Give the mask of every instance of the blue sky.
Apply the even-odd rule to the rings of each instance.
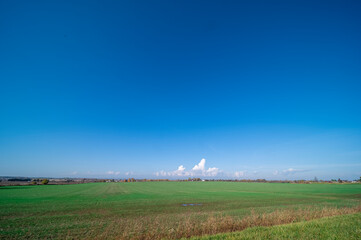
[[[63,177],[87,177],[186,178],[190,176],[222,178],[312,179],[316,176],[320,179],[342,178],[355,179],[361,175],[361,14],[361,4],[356,1],[52,1],[0,1],[0,175]]]

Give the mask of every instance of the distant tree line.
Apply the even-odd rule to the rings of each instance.
[[[247,182],[270,183],[289,183],[300,184],[323,183],[354,183],[361,182],[361,176],[359,179],[352,181],[339,179],[331,179],[330,181],[320,180],[316,177],[312,180],[277,180],[255,179],[203,179],[199,178],[177,179],[137,179],[133,178],[121,179],[107,179],[85,178],[53,178],[50,180],[46,178],[36,178],[32,179],[24,177],[11,178],[7,177],[2,177],[4,178],[0,178],[1,182],[0,186],[13,185],[46,185],[50,183],[53,184],[76,184],[85,183],[108,182],[167,182],[171,181],[182,182],[198,182],[202,181],[213,182]]]
[[[247,182],[268,183],[292,183],[301,184],[322,183],[346,183],[357,182],[361,182],[361,176],[359,180],[356,180],[353,181],[337,179],[339,180],[332,179],[331,181],[320,180],[316,177],[312,180],[277,180],[255,179],[205,179],[197,178],[179,179],[175,180],[167,179],[134,179],[134,178],[115,180],[109,180],[107,181],[116,182],[155,182],[168,181],[185,182],[190,181],[195,182],[193,181],[200,182],[198,181],[217,182]]]
[[[27,182],[32,180],[29,178],[11,178],[6,181],[15,181],[13,182],[20,181],[26,181]]]

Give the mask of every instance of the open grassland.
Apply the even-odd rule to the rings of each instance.
[[[258,226],[269,226],[343,214],[355,213],[360,211],[361,194],[361,184],[293,184],[271,183],[203,182],[136,182],[132,183],[99,183],[72,185],[54,185],[34,186],[0,187],[0,239],[42,239],[46,238],[61,239],[145,239],[177,238],[242,230],[249,227]],[[201,205],[182,206],[190,203],[196,203]]]
[[[266,239],[273,240],[271,239],[278,240],[282,239],[287,240],[291,239],[296,240],[328,240],[332,239],[343,240],[357,240],[361,239],[361,213],[356,214],[337,216],[319,219],[310,221],[270,227],[255,227],[239,232],[224,234],[219,234],[211,236],[197,237],[191,238],[191,240],[240,240],[238,239],[247,240],[262,240]]]

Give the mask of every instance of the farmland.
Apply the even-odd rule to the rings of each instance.
[[[222,234],[200,237],[195,237],[190,240],[235,240],[239,239],[248,240],[277,239],[288,239],[311,240],[315,239],[322,240],[334,239],[341,240],[357,240],[361,238],[361,213],[356,214],[344,215],[313,220],[308,222],[303,222],[284,225],[269,227],[258,227],[250,228],[241,232]]]
[[[134,182],[130,183],[95,183],[71,185],[13,186],[0,188],[0,239],[33,239],[46,238],[65,239],[152,239],[188,237],[242,230],[253,226],[269,226],[344,214],[354,214],[360,211],[361,195],[361,184],[293,184],[271,183],[203,182]]]

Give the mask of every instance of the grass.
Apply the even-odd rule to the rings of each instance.
[[[240,230],[249,227],[262,225],[266,226],[285,223],[355,212],[359,211],[361,196],[361,184],[298,184],[262,183],[207,182],[136,182],[132,183],[99,183],[72,185],[56,185],[5,187],[0,187],[0,239],[37,239],[41,238],[70,239],[147,239],[178,238]],[[182,206],[183,203],[200,203],[203,205],[191,206]],[[308,219],[304,216],[313,216]]]
[[[345,240],[356,240],[361,239],[361,213],[354,214],[330,217],[304,222],[283,225],[270,227],[253,227],[240,232],[212,235],[214,236],[194,237],[189,240],[240,240],[238,239],[249,240],[275,239],[279,240],[281,239],[308,240],[315,240],[313,239],[321,240],[325,239],[330,240],[330,239]]]

